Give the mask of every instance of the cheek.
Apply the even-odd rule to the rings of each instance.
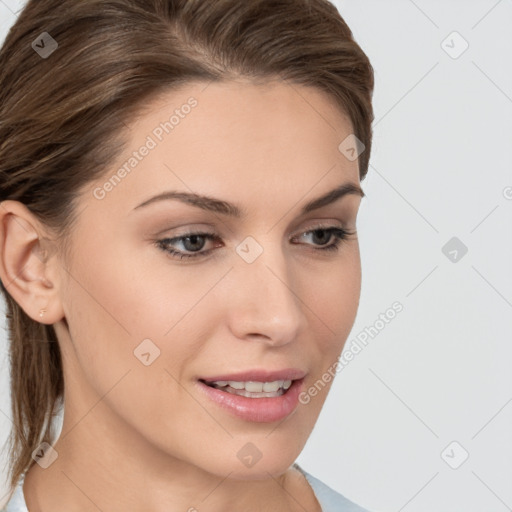
[[[66,316],[75,353],[79,363],[87,373],[88,379],[101,395],[128,369],[146,368],[141,360],[143,354],[151,353],[144,359],[156,362],[150,364],[168,369],[179,379],[182,371],[198,352],[208,335],[209,318],[217,312],[220,305],[207,296],[228,268],[215,267],[215,271],[204,271],[199,275],[199,266],[186,269],[167,262],[165,256],[154,248],[138,252],[131,250],[120,251],[106,240],[91,250],[82,252],[73,264],[68,280],[69,286],[64,300]],[[83,247],[92,247],[84,242]],[[141,375],[142,381],[148,376]]]
[[[312,274],[311,279],[304,280],[302,295],[304,301],[311,311],[311,325],[316,325],[318,332],[325,333],[325,336],[319,336],[322,352],[330,357],[336,357],[342,349],[353,325],[358,310],[361,287],[361,269],[359,249],[355,243],[343,252],[337,262],[326,266],[324,271],[318,271]]]
[[[323,406],[336,375],[336,362],[352,329],[358,309],[361,286],[361,268],[358,246],[345,252],[337,265],[331,266],[330,271],[323,273],[319,272],[315,274],[315,279],[308,280],[303,289],[302,296],[307,298],[306,303],[311,310],[307,312],[309,319],[310,339],[316,340],[309,346],[304,348],[304,353],[310,353],[311,371],[309,378],[304,382],[304,391],[301,397],[301,409],[305,422],[309,423],[312,429],[316,420]]]
[[[136,252],[129,246],[121,250],[122,245],[104,245],[100,250],[81,255],[81,259],[74,264],[73,275],[67,301],[75,317],[82,318],[81,311],[88,312],[88,317],[82,320],[89,322],[89,328],[103,329],[110,334],[117,332],[116,338],[123,337],[133,342],[150,337],[161,337],[180,321],[199,299],[214,283],[214,275],[209,283],[207,277],[191,279],[191,270],[185,271],[176,265],[167,264],[164,255],[154,248]],[[80,311],[74,306],[80,303]]]
[[[218,280],[217,276],[187,281],[178,270],[172,271],[165,264],[146,272],[140,260],[137,265],[133,256],[119,257],[104,246],[103,250],[88,254],[83,253],[73,266],[64,300],[73,350],[63,350],[67,373],[66,378],[74,395],[87,394],[88,410],[102,397],[97,411],[98,415],[106,406],[149,438],[157,434],[173,431],[183,437],[197,424],[204,425],[208,418],[178,383],[186,383],[184,373],[190,361],[197,357],[198,345],[204,342],[206,333],[199,321],[204,308],[213,308],[214,304],[207,300],[202,304],[197,302]],[[207,439],[208,428],[213,426],[207,422],[203,433]],[[187,420],[176,423],[177,415]],[[184,446],[183,451],[191,450],[194,446]],[[90,414],[91,422],[95,415]]]

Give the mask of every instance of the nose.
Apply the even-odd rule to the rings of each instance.
[[[279,346],[287,344],[297,338],[298,334],[304,327],[306,320],[304,313],[305,301],[296,290],[298,286],[298,278],[280,247],[274,248],[266,248],[251,264],[242,258],[237,260],[230,276],[233,285],[228,308],[229,323],[233,334],[240,339],[248,339],[259,340],[271,345]]]

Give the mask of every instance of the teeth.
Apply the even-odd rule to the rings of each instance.
[[[284,381],[280,379],[280,381],[267,382],[263,383],[262,388],[263,392],[274,392],[276,391],[283,386]]]
[[[251,393],[259,393],[263,392],[267,393],[278,392],[282,387],[285,391],[290,388],[293,380],[277,380],[279,381],[265,382],[261,382],[249,381],[245,382],[235,381],[216,381],[210,384],[217,388],[229,386],[234,389],[239,390],[244,390]]]
[[[262,392],[263,390],[264,383],[258,382],[252,382],[250,381],[245,383],[245,387],[246,391],[248,391],[254,393]]]

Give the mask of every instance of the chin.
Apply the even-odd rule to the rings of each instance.
[[[232,473],[228,475],[230,479],[244,481],[250,481],[267,480],[272,477],[277,478],[286,472],[293,463],[295,461],[283,463],[283,462],[272,464],[265,464],[261,461],[251,468],[243,468],[237,467],[231,469]]]
[[[222,477],[229,475],[230,479],[247,481],[252,480],[268,480],[271,476],[276,478],[285,473],[294,462],[299,454],[300,450],[290,450],[292,446],[288,445],[286,450],[280,449],[276,446],[269,446],[267,438],[267,447],[259,449],[251,442],[239,444],[233,458],[232,453],[226,454],[217,454],[213,459],[208,461],[208,468],[204,468]]]

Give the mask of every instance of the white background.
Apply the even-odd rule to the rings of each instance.
[[[370,172],[362,184],[367,196],[362,203],[358,224],[363,266],[363,286],[359,313],[345,352],[357,335],[371,326],[397,300],[405,309],[368,341],[367,346],[339,373],[312,435],[298,461],[306,470],[352,500],[374,512],[503,512],[512,510],[512,353],[512,199],[512,149],[512,0],[340,0],[335,3],[374,66],[376,74],[374,140]],[[0,441],[6,439],[10,417],[5,333],[0,341]],[[23,3],[13,0],[0,0],[0,35],[2,41]],[[468,252],[454,263],[441,250],[455,236],[468,248]],[[470,457],[455,470],[447,464],[456,466],[466,451]],[[458,56],[466,40],[469,48]]]

